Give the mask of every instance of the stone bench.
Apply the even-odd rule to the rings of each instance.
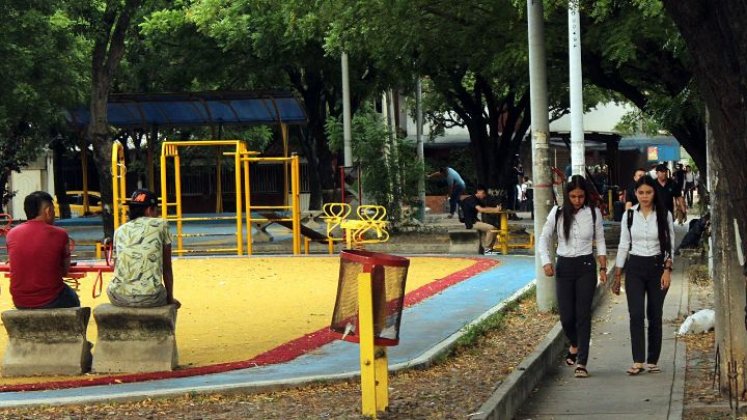
[[[479,252],[480,242],[479,231],[475,229],[451,229],[449,232],[449,254],[475,254]]]
[[[4,311],[0,316],[7,332],[9,339],[3,360],[3,376],[78,375],[89,371],[91,366],[91,345],[86,339],[87,324],[91,313],[90,307],[78,308],[21,310]]]
[[[96,373],[118,373],[127,372],[131,373],[165,371],[169,371],[177,368],[178,360],[175,332],[177,310],[175,304],[152,308],[131,308],[119,307],[109,304],[103,304],[94,309],[93,314],[98,330],[92,369]]]

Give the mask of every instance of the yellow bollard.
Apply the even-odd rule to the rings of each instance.
[[[375,335],[373,289],[373,284],[370,272],[362,272],[358,278],[359,304],[360,350],[361,381],[362,403],[362,414],[373,418],[377,417],[377,412],[384,411],[388,408],[388,363],[386,347],[375,345],[374,340]]]
[[[500,212],[500,232],[501,238],[500,242],[502,255],[508,255],[509,243],[509,235],[508,216],[508,212]]]

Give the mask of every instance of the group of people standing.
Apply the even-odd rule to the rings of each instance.
[[[671,211],[665,200],[673,201],[659,181],[647,176],[645,172],[635,180],[632,191],[636,201],[623,215],[617,255],[611,288],[614,294],[620,294],[622,271],[626,270],[626,290],[633,363],[627,371],[628,375],[637,375],[645,371],[655,373],[661,371],[658,363],[661,350],[663,302],[670,284],[673,259],[674,225]],[[561,324],[570,344],[565,360],[566,365],[575,367],[574,376],[581,378],[590,376],[587,368],[591,330],[591,306],[598,279],[602,283],[607,282],[608,268],[601,210],[589,205],[590,187],[584,176],[574,175],[565,186],[563,204],[555,207],[550,211],[539,239],[538,249],[546,276],[555,276],[558,305]],[[550,256],[553,236],[557,237],[557,261],[553,268]],[[645,319],[648,318],[648,332],[645,331]],[[593,249],[596,245],[596,262]]]

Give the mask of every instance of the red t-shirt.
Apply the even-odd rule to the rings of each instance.
[[[15,307],[36,308],[44,306],[52,302],[61,292],[63,288],[63,263],[70,255],[68,243],[69,237],[65,230],[38,220],[30,220],[10,230],[7,235],[6,240],[10,264],[10,291]]]

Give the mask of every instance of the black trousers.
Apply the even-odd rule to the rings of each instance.
[[[591,306],[597,282],[596,267],[593,255],[575,257],[558,257],[556,267],[556,288],[561,324],[566,335],[572,346],[578,348],[577,364],[586,365],[588,359],[591,328]]]
[[[645,257],[630,255],[627,265],[625,282],[628,307],[630,318],[630,330],[632,353],[634,363],[642,363],[657,364],[661,353],[662,337],[662,323],[663,305],[667,290],[661,290],[661,278],[663,271],[663,261],[661,256]],[[648,321],[648,352],[646,358],[646,346],[644,321],[646,317]]]

